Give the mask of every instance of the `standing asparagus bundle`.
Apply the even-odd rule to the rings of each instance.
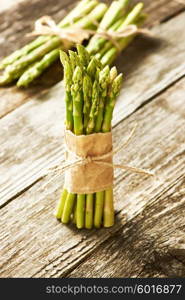
[[[139,3],[129,10],[129,5],[130,0],[117,0],[112,2],[109,8],[103,3],[99,3],[98,0],[82,0],[72,12],[59,23],[59,28],[68,28],[73,21],[73,28],[78,30],[78,27],[85,29],[96,29],[95,24],[100,22],[97,26],[97,33],[101,33],[102,31],[106,31],[110,34],[113,32],[120,33],[129,25],[135,25],[140,26],[146,17],[142,14],[143,4]],[[52,63],[58,59],[59,55],[59,48],[65,48],[59,37],[55,37],[41,36],[26,46],[4,59],[0,64],[0,69],[5,69],[4,74],[0,78],[0,85],[5,85],[17,79],[17,86],[22,87],[28,86],[31,82],[42,74]],[[106,36],[105,37],[96,35],[92,36],[87,46],[88,52],[96,56],[104,66],[112,63],[119,53],[126,48],[136,35],[136,32],[126,37],[120,37],[115,40],[116,44],[111,40],[108,40]]]
[[[66,127],[77,136],[92,136],[93,134],[106,133],[111,131],[111,125],[112,115],[116,99],[120,91],[122,79],[122,74],[118,75],[116,68],[103,67],[100,61],[94,57],[91,57],[87,51],[82,45],[77,45],[77,53],[69,50],[69,57],[65,52],[60,51],[61,61],[64,67],[64,78],[66,94],[65,98],[66,108]],[[108,227],[112,226],[114,222],[113,191],[111,185],[108,189],[90,193],[72,193],[67,191],[66,187],[64,188],[59,202],[57,208],[55,216],[63,223],[68,223],[71,221],[76,224],[77,228],[85,228],[90,229],[93,227],[100,228],[101,226]],[[70,112],[70,123],[69,120],[69,110]]]

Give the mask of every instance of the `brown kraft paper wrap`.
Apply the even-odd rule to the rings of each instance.
[[[72,167],[65,171],[65,181],[64,186],[70,193],[83,194],[88,194],[97,192],[105,190],[113,186],[113,167],[111,167],[112,161],[112,154],[107,156],[106,158],[101,158],[102,155],[112,152],[112,132],[104,133],[96,133],[88,135],[79,135],[81,136],[74,135],[71,131],[67,130],[65,132],[65,142],[67,150],[66,155],[66,164],[72,163]],[[99,157],[98,163],[95,161],[87,160],[77,165],[76,161],[80,158],[81,159],[90,158],[94,158]],[[109,165],[105,165],[104,162],[111,164]]]

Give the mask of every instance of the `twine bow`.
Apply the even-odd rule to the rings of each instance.
[[[77,43],[82,44],[83,40],[88,39],[91,35],[99,37],[102,37],[110,41],[114,44],[116,48],[120,48],[118,43],[117,42],[118,39],[130,36],[134,34],[143,33],[148,33],[150,32],[146,29],[140,29],[134,24],[132,24],[125,26],[125,28],[120,31],[115,32],[115,31],[108,29],[110,30],[104,30],[99,27],[97,31],[86,29],[84,29],[73,23],[72,23],[70,27],[66,28],[59,28],[53,19],[49,16],[43,16],[36,21],[34,31],[29,34],[29,36],[38,35],[47,35],[56,36],[60,37],[63,43],[68,45],[68,44],[72,43],[77,44]]]
[[[51,172],[56,172],[61,171],[62,173],[66,170],[74,167],[80,165],[85,165],[91,163],[93,163],[101,165],[105,165],[109,167],[114,168],[124,169],[130,171],[134,173],[145,174],[145,175],[154,176],[154,173],[150,171],[135,167],[123,164],[116,164],[109,162],[105,162],[104,159],[111,157],[119,152],[128,145],[136,129],[137,125],[135,125],[135,126],[132,130],[130,135],[126,141],[119,146],[115,148],[115,150],[99,156],[95,156],[81,157],[77,156],[73,152],[74,160],[69,163],[66,163],[61,166],[55,166],[51,168],[50,167]],[[67,152],[70,152],[69,148],[68,150],[67,148]]]

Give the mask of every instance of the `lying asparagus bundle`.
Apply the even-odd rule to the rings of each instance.
[[[20,78],[22,82],[21,78],[24,73],[23,81],[27,85],[27,80],[30,81],[30,76],[34,77],[31,81],[38,76],[59,57],[59,48],[64,48],[64,45],[62,45],[61,38],[56,36],[53,37],[49,36],[41,36],[34,41],[7,57],[0,63],[0,69],[5,69],[3,76],[0,79],[0,85],[4,85]],[[71,25],[86,29],[91,29],[96,28],[95,24],[100,21],[107,9],[107,5],[103,3],[100,3],[96,0],[83,0],[58,24],[59,28],[63,28],[70,27]],[[28,72],[25,76],[25,71]],[[22,86],[19,83],[18,86]]]
[[[61,61],[64,67],[65,96],[66,110],[66,128],[71,131],[76,135],[88,135],[94,133],[103,132],[105,133],[111,131],[111,123],[113,111],[116,99],[119,93],[122,80],[122,74],[117,75],[117,71],[115,67],[110,69],[109,66],[103,67],[100,61],[92,55],[92,58],[82,45],[77,45],[77,53],[69,50],[69,56],[63,51],[60,52]],[[114,223],[113,192],[112,188],[92,194],[78,194],[70,193],[64,188],[57,209],[56,216],[63,223],[67,223],[71,220],[76,224],[77,228],[85,228],[90,229],[93,227],[99,228],[103,225],[105,227],[111,227]]]
[[[73,26],[88,29],[96,29],[95,23],[99,22],[97,30],[98,33],[102,31],[115,32],[121,32],[128,25],[134,24],[140,26],[146,17],[142,14],[143,4],[139,3],[129,10],[129,5],[130,0],[117,0],[112,2],[109,8],[103,3],[99,3],[98,0],[82,0],[72,12],[60,22],[58,26],[61,28],[65,28],[70,26],[71,22],[73,22]],[[55,37],[41,36],[26,46],[10,55],[0,63],[0,69],[5,69],[3,74],[0,78],[0,85],[5,85],[17,79],[17,86],[22,87],[26,87],[35,79],[43,73],[52,63],[58,59],[59,55],[59,48],[66,50],[59,37]],[[120,38],[117,41],[118,48],[110,41],[104,37],[94,36],[91,38],[87,46],[88,52],[96,56],[104,66],[112,63],[120,51],[124,50],[137,34],[134,33],[130,36]]]

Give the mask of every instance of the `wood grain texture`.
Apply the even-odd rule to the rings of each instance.
[[[0,135],[1,151],[1,171],[3,175],[0,179],[0,204],[3,205],[40,178],[43,170],[62,160],[63,150],[62,137],[63,139],[63,120],[64,118],[63,87],[61,82],[47,93],[34,98],[30,101],[4,118],[0,121],[1,129]],[[113,123],[114,126],[152,98],[182,76],[185,72],[185,63],[184,56],[185,46],[184,42],[185,36],[184,30],[181,35],[178,34],[185,19],[185,13],[182,14],[167,22],[155,27],[154,31],[161,41],[155,49],[152,39],[152,44],[144,39],[136,41],[138,44],[138,51],[134,53],[134,46],[125,55],[124,73],[128,74],[125,80],[121,94],[116,105]],[[133,71],[131,61],[135,67]],[[167,34],[168,40],[165,39]]]
[[[185,218],[184,214],[185,210],[185,177],[177,179],[176,183],[161,195],[153,198],[143,212],[131,220],[120,230],[112,237],[104,243],[89,257],[68,276],[73,277],[125,277],[176,277],[185,277]]]
[[[69,9],[76,1],[68,0],[61,1],[59,0],[51,1],[53,0],[34,0],[32,1],[25,1],[0,14],[0,30],[1,34],[0,43],[1,50],[0,57],[3,57],[8,54],[17,49],[28,42],[28,37],[25,35],[32,30],[34,21],[42,15],[51,15],[58,22],[62,17],[64,12],[68,11]],[[60,80],[61,80],[62,76],[61,68],[60,64],[56,63],[51,67],[39,79],[34,82],[30,89],[18,89],[14,86],[0,89],[0,117],[2,117],[26,102],[32,99],[33,95],[37,95]],[[146,25],[150,26],[168,19],[174,15],[185,9],[185,6],[173,0],[170,1],[166,0],[155,1],[149,0],[144,0],[144,2],[148,16]],[[124,60],[125,54],[120,57],[120,61]],[[149,44],[147,43],[146,47],[148,48]],[[118,62],[116,66],[120,66]],[[134,44],[135,47],[139,45]],[[143,42],[141,39],[140,44]]]
[[[96,268],[93,276],[109,276],[129,274],[135,276],[142,274],[147,277],[150,273],[145,267],[150,267],[156,252],[151,247],[158,251],[156,255],[158,264],[155,274],[174,276],[184,275],[184,268],[182,264],[178,264],[178,268],[174,267],[181,255],[184,260],[184,252],[180,250],[179,243],[183,245],[183,241],[176,243],[178,235],[183,237],[182,233],[184,224],[184,209],[185,205],[184,190],[185,143],[182,129],[185,125],[185,112],[184,97],[185,79],[183,79],[151,102],[144,106],[114,128],[113,133],[115,144],[119,144],[121,137],[127,137],[136,119],[139,125],[138,129],[130,145],[117,156],[117,160],[137,166],[154,170],[158,178],[154,179],[146,176],[132,175],[127,172],[117,171],[115,175],[115,205],[117,213],[116,223],[114,228],[89,231],[83,230],[79,231],[70,226],[63,226],[53,218],[53,209],[59,196],[64,177],[60,175],[52,180],[52,174],[35,184],[28,190],[0,210],[0,225],[1,231],[0,236],[1,254],[0,277],[58,277],[65,276],[77,266],[102,247],[106,249],[106,240],[110,239],[110,251],[115,249],[111,238],[117,233],[118,237],[117,246],[122,247],[113,254],[112,259],[121,256],[121,260],[125,267],[128,261],[128,272],[123,268],[119,270],[108,269],[107,264],[105,270]],[[170,273],[166,266],[165,261],[170,265],[172,261],[168,258],[170,248],[172,252],[174,268]],[[146,256],[149,260],[146,264],[141,249],[145,251]],[[88,268],[87,277],[92,275],[90,268]],[[70,275],[78,276],[78,269]],[[131,263],[136,263],[135,270]],[[169,250],[165,257],[165,249]],[[82,266],[79,275],[83,273]],[[129,243],[134,246],[129,248]]]

